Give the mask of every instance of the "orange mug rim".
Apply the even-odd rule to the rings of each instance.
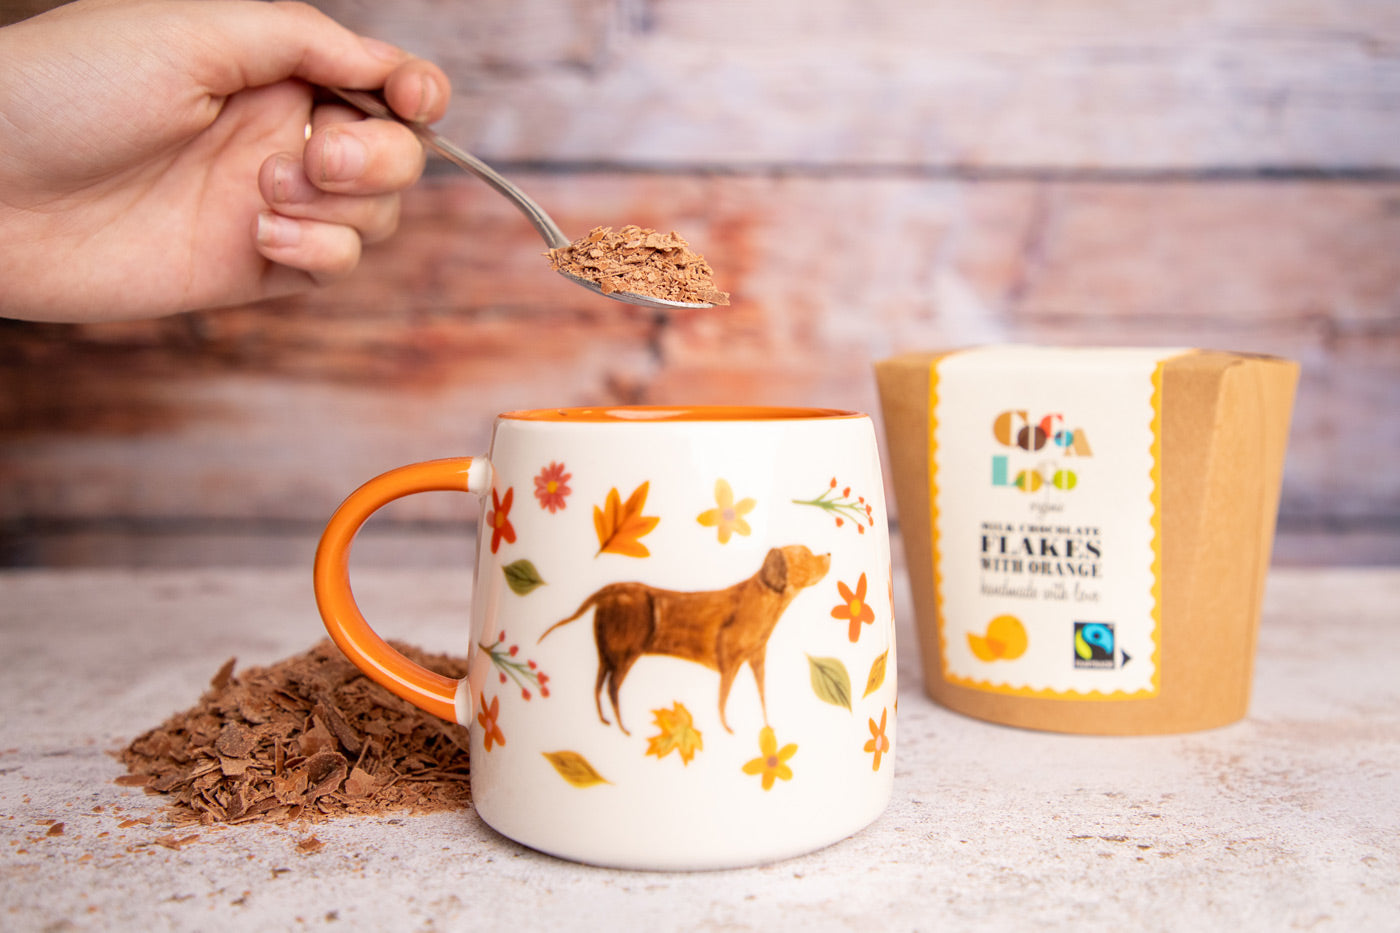
[[[656,424],[688,422],[744,422],[811,421],[863,418],[868,416],[859,411],[833,408],[756,405],[752,406],[716,405],[607,405],[597,406],[529,409],[505,412],[498,415],[498,420],[523,422],[566,423]]]

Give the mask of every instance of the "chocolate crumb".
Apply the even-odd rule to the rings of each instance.
[[[569,245],[545,252],[552,268],[597,284],[605,295],[621,291],[669,301],[729,305],[731,296],[714,286],[713,271],[703,257],[693,251],[687,241],[674,232],[664,234],[634,225],[627,225],[616,231],[611,227],[597,227]]]
[[[393,811],[430,812],[470,806],[467,731],[411,706],[366,678],[327,640],[308,651],[264,668],[249,668],[235,676],[232,660],[221,667],[196,705],[138,737],[117,754],[129,771],[115,782],[170,795],[169,816],[175,823],[229,824],[315,822],[348,815],[382,815]],[[466,659],[432,654],[396,642],[395,649],[423,665],[453,678],[466,675]],[[167,836],[155,842],[175,849],[197,838]]]
[[[232,676],[236,662],[236,658],[229,658],[220,668],[211,680],[210,685],[213,689],[221,689],[227,685]]]
[[[190,844],[198,840],[199,836],[195,834],[180,838],[171,834],[153,840],[156,845],[169,849],[177,851]]]

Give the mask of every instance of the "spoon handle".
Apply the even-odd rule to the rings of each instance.
[[[539,233],[551,249],[567,246],[571,242],[547,213],[520,189],[481,160],[442,137],[423,124],[404,119],[391,110],[379,95],[365,91],[328,87],[327,91],[371,117],[399,122],[409,127],[423,143],[446,159],[481,179],[513,203],[526,217]]]

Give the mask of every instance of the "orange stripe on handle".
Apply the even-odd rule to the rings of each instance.
[[[384,473],[361,486],[342,503],[332,517],[320,541],[315,559],[314,588],[318,606],[327,631],[340,649],[366,675],[401,698],[450,722],[458,722],[457,698],[459,682],[418,665],[387,644],[367,623],[354,600],[349,581],[349,557],[352,541],[366,520],[377,510],[392,501],[416,493],[430,491],[460,491],[482,495],[490,488],[490,464],[480,459],[473,473],[473,458],[460,457],[416,463]],[[470,719],[470,708],[462,712],[463,719]],[[471,690],[464,690],[469,708]]]

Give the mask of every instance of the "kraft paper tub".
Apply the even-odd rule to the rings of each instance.
[[[917,619],[925,688],[933,699],[958,712],[1013,726],[1074,733],[1135,734],[1197,731],[1237,721],[1247,713],[1260,608],[1270,558],[1287,436],[1298,370],[1292,361],[1204,350],[988,347],[901,355],[876,364],[891,470]]]

